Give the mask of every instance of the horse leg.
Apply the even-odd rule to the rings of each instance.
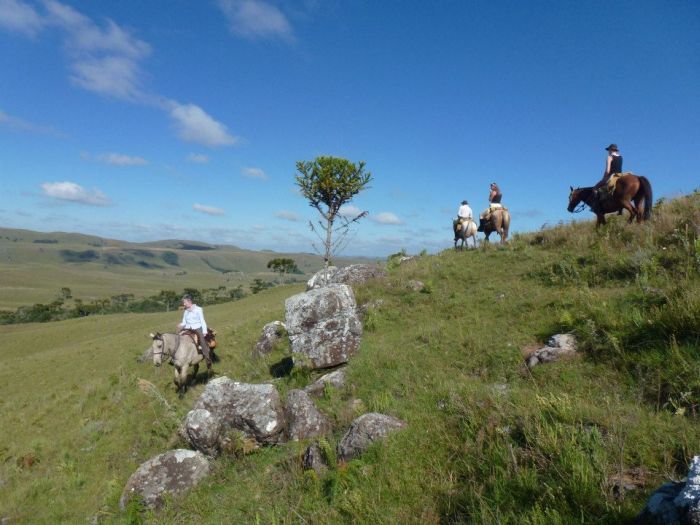
[[[181,368],[179,376],[180,384],[179,398],[182,399],[184,396],[187,389],[187,382],[188,364],[186,364]]]
[[[622,202],[622,207],[627,210],[630,214],[628,221],[628,224],[633,222],[637,214],[637,210],[635,208],[629,200]]]
[[[196,380],[199,369],[199,363],[193,365],[193,380],[197,381]]]

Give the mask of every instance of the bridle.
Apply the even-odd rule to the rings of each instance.
[[[570,209],[570,213],[579,213],[585,210],[586,204],[585,200],[581,199],[577,205],[571,210]],[[577,190],[573,190],[578,192],[581,188],[577,188]]]
[[[176,353],[180,345],[180,336],[177,334],[171,334],[173,335],[177,335],[177,343],[173,351],[166,351],[165,348],[166,344],[163,336],[168,334],[158,334],[152,338],[154,340],[158,340],[162,342],[162,348],[157,353],[154,348],[153,356],[161,356],[161,361],[163,355],[169,356],[172,364],[173,357]]]

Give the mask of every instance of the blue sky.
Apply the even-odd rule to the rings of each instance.
[[[572,1],[351,1],[329,0],[94,1],[0,0],[0,225],[44,231],[74,231],[134,241],[182,238],[260,249],[312,251],[308,222],[316,213],[294,189],[295,162],[327,154],[365,162],[375,181],[351,203],[358,209],[370,211],[344,253],[382,256],[400,249],[436,251],[451,245],[450,221],[463,198],[478,212],[486,206],[489,182],[498,181],[513,216],[513,231],[527,231],[574,218],[565,211],[569,186],[592,185],[603,173],[606,145],[619,143],[626,169],[649,177],[657,197],[678,195],[700,187],[700,4],[696,0],[576,2]]]

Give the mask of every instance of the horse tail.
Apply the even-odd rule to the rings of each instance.
[[[507,210],[503,210],[502,217],[502,224],[501,224],[503,235],[502,239],[505,241],[507,239],[509,231],[510,221],[510,215],[508,211]]]
[[[641,184],[644,201],[644,208],[643,219],[648,220],[651,216],[652,212],[653,200],[653,196],[651,184],[647,178],[643,176],[639,176],[640,184]]]

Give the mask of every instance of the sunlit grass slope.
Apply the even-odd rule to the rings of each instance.
[[[83,522],[95,516],[101,524],[145,521],[149,523],[494,523],[509,524],[630,523],[655,487],[667,479],[684,477],[690,456],[700,452],[700,428],[697,412],[700,401],[700,242],[700,195],[696,194],[659,206],[653,223],[628,226],[617,218],[597,233],[590,222],[560,227],[515,238],[506,246],[428,256],[391,268],[389,279],[356,290],[358,303],[381,299],[382,304],[368,313],[360,354],[350,362],[348,387],[328,390],[318,404],[333,420],[338,431],[326,443],[329,452],[355,416],[367,411],[386,412],[408,421],[408,427],[351,463],[340,464],[332,458],[328,473],[321,476],[300,469],[304,444],[289,444],[216,460],[213,475],[181,502],[158,513],[120,513],[116,504],[126,479],[141,462],[178,444],[175,429],[204,385],[198,385],[179,403],[172,388],[170,370],[157,370],[133,360],[146,347],[148,331],[169,328],[177,321],[172,314],[94,317],[44,325],[10,326],[4,330],[0,375],[1,513],[23,523]],[[220,331],[223,359],[216,370],[238,380],[256,382],[273,380],[270,367],[285,357],[281,350],[262,361],[251,361],[250,351],[264,322],[283,317],[283,299],[301,288],[276,288],[234,303],[207,308],[207,316]],[[526,370],[522,353],[560,331],[573,331],[580,341],[580,356]],[[282,393],[306,384],[318,375],[296,371],[275,381]],[[406,285],[415,278],[426,284],[424,292],[415,292]]]

